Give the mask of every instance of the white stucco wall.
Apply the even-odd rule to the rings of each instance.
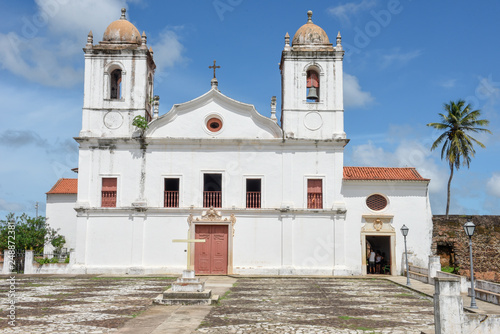
[[[74,209],[75,203],[77,198],[77,194],[48,194],[46,204],[46,219],[49,226],[55,229],[59,229],[58,233],[64,236],[66,240],[65,246],[68,250],[76,248],[76,213]],[[51,245],[47,245],[45,251],[49,251],[53,248]]]

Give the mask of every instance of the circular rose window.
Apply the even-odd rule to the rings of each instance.
[[[216,118],[210,118],[207,123],[207,128],[212,132],[218,132],[222,127],[222,122],[220,119]]]
[[[366,200],[366,204],[371,210],[378,211],[383,210],[388,205],[387,200],[384,196],[377,194],[376,194],[369,196]]]

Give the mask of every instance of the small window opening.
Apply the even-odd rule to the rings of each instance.
[[[122,97],[122,71],[119,69],[117,69],[111,72],[111,86],[110,99],[121,99]]]
[[[177,178],[166,178],[165,180],[164,201],[164,207],[179,207],[179,179]]]
[[[214,118],[209,119],[207,123],[207,127],[211,132],[215,132],[219,131],[222,127],[222,121],[219,119],[214,117]]]
[[[117,189],[117,178],[103,178],[102,181],[101,203],[101,207],[116,207]]]
[[[203,199],[204,197],[203,206],[206,208],[213,207],[218,208],[222,207],[222,174],[204,174],[204,178]]]
[[[308,179],[308,184],[307,205],[308,209],[322,209],[323,207],[322,188],[322,179]]]
[[[375,194],[370,196],[366,199],[366,204],[371,210],[378,211],[382,210],[386,208],[388,204],[387,199],[383,196],[379,194]]]
[[[310,102],[318,102],[319,100],[319,76],[317,72],[313,70],[309,70],[308,72],[307,70],[307,101]]]
[[[261,208],[261,179],[247,179],[246,182],[247,195],[246,198],[246,207],[249,208]]]

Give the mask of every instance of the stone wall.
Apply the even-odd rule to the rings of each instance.
[[[441,263],[443,267],[450,265],[455,266],[460,268],[458,274],[469,277],[470,273],[469,255],[468,238],[464,232],[463,225],[468,221],[472,221],[476,226],[476,231],[472,238],[473,246],[474,268],[475,278],[484,280],[500,282],[500,216],[462,216],[450,215],[448,219],[441,215],[433,216],[433,234],[432,253],[441,257]]]

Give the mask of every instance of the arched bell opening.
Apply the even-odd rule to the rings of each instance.
[[[307,102],[319,102],[320,86],[319,73],[314,69],[309,69],[307,72],[307,98]]]

